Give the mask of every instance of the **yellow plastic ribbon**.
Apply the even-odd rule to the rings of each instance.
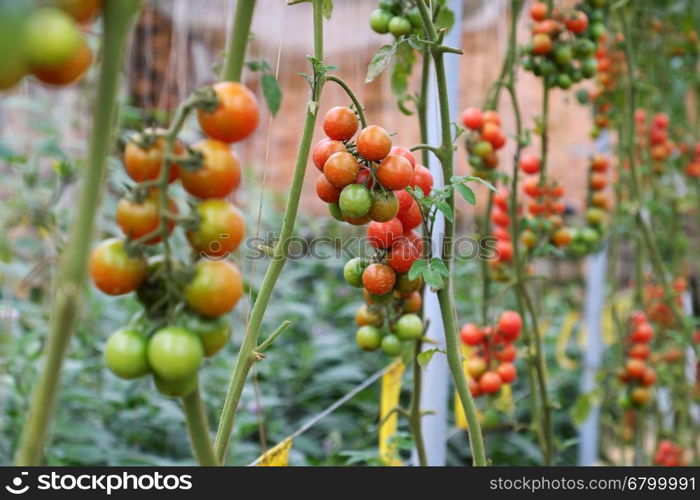
[[[566,350],[572,335],[574,327],[579,320],[579,313],[572,311],[565,316],[557,341],[556,352],[555,357],[559,366],[563,369],[570,371],[577,367],[577,363],[566,355]]]
[[[401,382],[405,369],[405,367],[400,358],[394,361],[389,369],[382,377],[380,406],[379,453],[384,463],[389,466],[402,466],[403,464],[399,456],[395,444],[391,442],[398,428],[398,416],[395,412],[389,415],[392,410],[398,406],[401,387]]]
[[[287,438],[260,456],[257,462],[256,466],[279,467],[288,466],[289,458],[289,453],[291,449],[293,441],[292,438]]]

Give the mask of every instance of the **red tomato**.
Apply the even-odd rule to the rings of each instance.
[[[512,311],[504,311],[501,315],[498,322],[498,330],[505,340],[510,342],[516,340],[520,335],[522,328],[522,319],[519,313]]]
[[[530,8],[530,15],[533,20],[537,21],[541,21],[547,18],[548,12],[548,8],[546,3],[538,1],[532,4]]]
[[[160,218],[159,199],[158,192],[154,190],[144,200],[139,203],[124,197],[118,202],[116,213],[116,221],[126,236],[132,240],[138,239],[156,230],[160,223]],[[172,198],[168,197],[168,210],[175,215],[177,212],[177,207]],[[148,245],[157,243],[161,241],[161,235],[157,235],[144,243]],[[172,232],[174,225],[174,221],[169,220],[167,225],[168,233]]]
[[[363,286],[370,294],[377,295],[384,295],[392,291],[396,280],[396,275],[393,269],[387,265],[378,263],[371,263],[364,271],[362,275],[362,282]]]
[[[238,159],[231,149],[229,144],[214,139],[204,139],[191,146],[194,150],[203,153],[203,162],[201,168],[194,170],[180,169],[180,179],[186,192],[196,197],[204,199],[213,198],[224,198],[239,186],[241,178],[241,168]]]
[[[412,181],[410,185],[415,188],[420,188],[426,196],[431,193],[434,182],[433,176],[429,169],[422,165],[416,165],[415,167]]]
[[[387,222],[381,222],[371,221],[367,229],[367,236],[370,245],[375,248],[390,248],[397,240],[403,236],[403,228],[401,222],[396,218],[395,218]]]
[[[634,331],[631,333],[630,338],[633,342],[638,343],[646,343],[650,341],[653,337],[653,329],[649,323],[644,322],[637,325]]]
[[[515,346],[511,343],[507,343],[499,350],[495,351],[494,355],[496,359],[502,362],[512,362],[516,359],[517,353]]]
[[[492,211],[491,218],[495,225],[506,228],[510,225],[510,218],[508,214],[504,211],[500,209],[495,209]]]
[[[145,278],[147,270],[147,262],[144,256],[130,256],[125,249],[123,240],[115,238],[102,241],[93,251],[89,260],[89,269],[90,275],[96,287],[108,295],[122,295],[135,290]]]
[[[479,386],[481,391],[488,394],[498,392],[500,389],[503,382],[498,372],[494,371],[487,371],[480,377],[479,382]]]
[[[327,136],[331,139],[339,141],[346,141],[352,138],[358,129],[359,124],[357,116],[350,108],[343,106],[337,106],[330,109],[323,118],[323,129]]]
[[[496,251],[498,255],[498,260],[501,262],[510,262],[513,257],[513,247],[511,242],[504,240],[499,240],[496,244]]]
[[[391,250],[387,258],[387,262],[391,268],[398,273],[405,273],[409,271],[414,262],[420,258],[420,253],[413,243],[406,238],[402,237],[393,243]]]
[[[323,172],[325,164],[329,157],[335,153],[347,151],[342,142],[331,140],[327,138],[322,138],[315,146],[312,152],[312,159],[315,166],[322,172]]]
[[[514,381],[517,377],[517,371],[515,366],[511,363],[504,363],[497,366],[497,371],[503,382],[504,383],[510,383]]]
[[[317,178],[316,187],[316,192],[319,198],[323,201],[327,203],[336,203],[339,201],[341,190],[337,188],[332,184],[327,179],[323,173]]]
[[[412,242],[418,251],[418,253],[422,255],[423,251],[423,237],[413,229],[406,231],[404,227],[404,235],[408,240]]]
[[[406,211],[403,212],[399,211],[397,218],[401,221],[404,231],[410,230],[415,228],[422,224],[423,221],[422,216],[422,212],[417,202],[414,199],[413,202]]]
[[[588,28],[588,18],[583,11],[575,11],[565,19],[565,24],[568,29],[572,32],[576,34],[581,34],[585,32]]]
[[[350,153],[345,151],[335,153],[329,157],[324,166],[324,174],[327,180],[337,188],[341,189],[346,186],[355,182],[359,171],[360,167],[355,157]]]
[[[198,110],[198,116],[200,127],[210,137],[227,143],[239,141],[249,136],[256,129],[259,119],[259,109],[256,96],[241,83],[224,81],[214,84],[213,89],[219,101],[218,107],[214,111],[210,112],[202,109]]]
[[[472,323],[467,323],[461,328],[460,335],[461,339],[464,344],[472,346],[476,346],[480,344],[484,341],[485,335],[479,328],[476,324]]]
[[[413,179],[413,169],[409,161],[402,156],[394,155],[388,155],[379,165],[376,172],[377,178],[382,185],[388,189],[397,190],[403,189],[409,186]]]
[[[399,214],[405,214],[411,206],[416,202],[409,192],[405,190],[395,190],[394,192],[398,199],[399,203]]]
[[[408,160],[412,168],[416,169],[416,161],[414,156],[412,152],[408,149],[402,146],[393,146],[390,151],[388,155],[396,155],[401,156]]]
[[[484,122],[483,117],[482,111],[478,108],[474,107],[469,107],[464,110],[461,117],[464,126],[472,130],[479,130],[482,126]]]
[[[538,156],[530,153],[526,153],[522,155],[520,162],[520,166],[524,173],[529,174],[537,174],[540,170],[540,160]]]
[[[364,158],[373,161],[380,161],[388,155],[392,146],[392,141],[390,136],[386,130],[381,127],[374,125],[370,125],[363,129],[358,136],[356,142],[356,146],[359,154]]]

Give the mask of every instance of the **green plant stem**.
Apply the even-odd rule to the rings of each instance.
[[[211,443],[210,433],[200,394],[199,387],[195,391],[182,399],[183,409],[186,417],[187,427],[192,449],[199,465],[206,466],[212,466],[219,465]]]
[[[418,457],[420,466],[427,466],[427,460],[422,430],[422,413],[421,409],[422,375],[421,367],[418,361],[418,356],[421,352],[422,348],[422,341],[415,341],[413,361],[413,383],[409,413],[409,421],[413,436],[414,442]]]
[[[416,103],[417,114],[419,123],[420,135],[420,143],[427,144],[429,139],[428,134],[427,102],[430,74],[431,60],[429,51],[425,48],[422,52],[422,59],[421,82],[419,93]],[[423,165],[429,167],[429,159],[428,150],[422,149],[421,156]]]
[[[451,273],[453,256],[455,222],[445,218],[445,229],[441,257],[448,271],[448,277],[445,278],[443,286],[437,291],[445,333],[445,343],[448,363],[469,427],[468,432],[474,463],[479,466],[487,465],[483,438],[475,404],[468,387],[459,350]],[[441,163],[444,182],[451,182],[454,172],[454,148],[451,134],[450,111],[443,51],[438,49],[441,42],[440,37],[436,31],[428,7],[424,1],[417,1],[420,12],[428,39],[436,43],[431,50],[435,71],[440,114],[441,142]],[[455,199],[453,190],[445,200],[454,213]]]
[[[221,73],[221,81],[229,81],[240,82],[245,61],[246,48],[250,33],[250,28],[255,7],[255,0],[238,0],[232,26],[229,35],[225,58]]]
[[[140,0],[105,1],[104,8],[104,43],[90,143],[89,157],[74,221],[58,274],[50,318],[49,333],[44,349],[44,359],[15,458],[15,466],[36,465],[40,463],[49,426],[54,410],[61,368],[75,325],[81,288],[86,278],[88,255],[106,171],[107,160],[113,136],[113,127],[116,115],[118,82],[126,42],[133,18],[140,8]]]
[[[346,93],[353,103],[359,116],[361,126],[364,128],[367,126],[367,123],[363,108],[359,100],[355,94],[345,81],[338,77],[334,75],[330,75],[326,77],[326,81],[331,81],[339,85]]]
[[[274,249],[274,253],[251,311],[251,315],[235,365],[223,407],[215,442],[215,450],[219,463],[224,462],[240,399],[249,371],[256,360],[255,351],[263,318],[277,280],[287,260],[287,246],[293,231],[300,199],[312,138],[317,116],[317,110],[321,92],[320,88],[312,92],[312,101],[308,106],[288,201],[281,229],[279,242]],[[314,55],[319,61],[323,61],[323,35],[322,0],[313,0],[314,50]]]

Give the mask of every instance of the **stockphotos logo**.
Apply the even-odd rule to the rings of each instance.
[[[76,474],[52,472],[48,474],[43,474],[36,476],[36,484],[30,489],[44,491],[69,491],[74,490],[103,492],[109,495],[118,491],[149,491],[157,490],[162,491],[187,490],[192,489],[192,476],[188,474],[177,475],[173,474],[164,474],[157,472],[142,474],[135,474],[127,472],[108,474]],[[21,495],[30,490],[28,472],[21,472],[19,476],[14,477],[5,488],[8,492],[14,495]]]

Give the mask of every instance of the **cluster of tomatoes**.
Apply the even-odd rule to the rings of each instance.
[[[688,177],[698,179],[696,178],[700,178],[700,143],[696,143],[695,145],[685,145],[685,153],[688,159],[685,168],[685,172]]]
[[[244,86],[233,82],[219,82],[212,87],[217,103],[215,107],[198,109],[199,124],[207,137],[187,148],[176,142],[173,157],[166,157],[167,148],[163,130],[148,130],[129,141],[124,152],[124,168],[136,184],[118,203],[116,218],[125,236],[102,241],[92,252],[89,264],[91,277],[96,287],[108,295],[122,295],[135,291],[144,309],[129,325],[112,334],[105,345],[104,356],[108,368],[120,378],[131,379],[152,373],[158,391],[173,396],[186,396],[196,387],[198,370],[204,357],[213,355],[225,345],[230,335],[230,326],[224,316],[233,309],[243,294],[243,283],[240,270],[226,257],[238,248],[244,236],[244,222],[240,210],[225,199],[239,186],[241,175],[239,162],[230,145],[249,136],[257,126],[259,113],[256,97]],[[155,245],[163,241],[174,229],[176,222],[182,222],[192,251],[192,262],[185,263],[170,255],[170,248],[159,254]],[[178,180],[191,199],[186,200],[195,208],[191,217],[180,218],[176,201],[167,194],[165,186]]]
[[[658,466],[686,466],[687,463],[684,457],[684,451],[680,446],[669,440],[661,440],[658,444],[656,452],[654,456],[654,463]]]
[[[32,8],[33,2],[3,2],[0,6],[0,46],[3,56],[0,66],[0,90],[12,88],[26,75],[31,75],[40,81],[51,85],[62,86],[75,82],[85,73],[92,63],[93,55],[79,25],[91,22],[98,13],[101,6],[101,0],[52,0],[42,3],[42,7]]]
[[[480,327],[472,323],[465,324],[461,329],[460,336],[463,343],[473,349],[466,360],[466,370],[469,377],[469,388],[472,396],[476,397],[486,394],[496,394],[504,384],[511,384],[517,377],[517,371],[514,362],[517,356],[517,350],[514,343],[520,336],[522,329],[522,318],[516,311],[504,311],[500,317],[495,327]]]
[[[652,163],[653,172],[660,173],[664,172],[663,163],[668,159],[675,147],[669,136],[668,131],[670,120],[666,113],[655,113],[649,121],[647,112],[643,109],[637,109],[635,113],[635,117],[637,133],[637,139],[640,147],[647,149]]]
[[[474,169],[476,175],[487,179],[492,178],[491,174],[498,165],[499,161],[496,151],[505,146],[506,142],[506,135],[502,132],[499,114],[493,110],[484,111],[475,107],[469,107],[462,112],[461,119],[463,124],[468,130],[465,143],[469,156],[469,163]]]
[[[590,158],[588,173],[588,179],[587,208],[585,214],[585,226],[574,231],[571,247],[572,252],[577,255],[584,255],[598,249],[601,240],[606,231],[607,219],[607,213],[610,207],[610,200],[605,190],[608,185],[608,172],[611,160],[606,156],[598,153]]]
[[[594,56],[597,48],[597,41],[607,32],[603,23],[604,13],[601,9],[605,5],[605,0],[591,0],[586,4],[581,5],[577,8],[561,11],[554,9],[550,12],[547,3],[540,1],[534,2],[530,9],[530,16],[534,22],[531,41],[524,49],[523,67],[538,76],[545,78],[549,86],[567,89],[584,79],[593,77],[597,70],[597,62]],[[588,9],[588,15],[584,9]]]
[[[496,239],[495,250],[495,258],[489,261],[489,266],[494,278],[500,281],[507,281],[507,275],[505,271],[505,266],[511,265],[514,255],[514,251],[512,243],[512,232],[508,191],[502,190],[493,195],[493,205],[491,211],[490,217],[492,225],[491,236]]]
[[[423,22],[419,10],[414,1],[400,0],[381,0],[377,9],[372,12],[370,16],[369,22],[371,29],[377,33],[382,34],[390,33],[397,39],[403,36],[407,36],[414,32],[420,32],[423,27]]]
[[[644,305],[645,311],[650,320],[655,323],[664,327],[669,327],[673,325],[675,320],[672,310],[665,295],[663,286],[654,282],[649,279],[644,286]],[[682,294],[687,290],[687,282],[684,277],[678,276],[672,281],[671,286],[675,295],[674,300],[678,307],[682,307]]]
[[[657,381],[656,371],[645,363],[651,353],[650,343],[654,336],[654,331],[645,314],[640,311],[635,311],[630,318],[630,324],[631,330],[626,340],[628,347],[626,351],[626,359],[624,368],[620,375],[620,380],[627,385],[627,391],[622,397],[621,401],[623,408],[637,407],[644,407],[649,401],[651,396],[650,389]]]
[[[594,127],[591,132],[591,136],[596,138],[603,129],[607,129],[610,125],[613,112],[613,94],[619,74],[623,70],[624,56],[624,51],[610,47],[609,46],[607,34],[599,40],[599,44],[595,54],[598,67],[596,78],[596,88],[590,91],[589,97],[593,104],[594,110]]]
[[[524,180],[522,186],[524,194],[530,198],[526,208],[533,219],[527,221],[527,227],[535,230],[529,231],[523,230],[521,241],[526,249],[535,248],[537,241],[537,231],[546,234],[549,241],[558,248],[565,248],[571,243],[573,235],[571,230],[565,226],[563,217],[566,207],[562,199],[564,192],[564,186],[554,179],[544,181],[541,177],[532,176]]]

